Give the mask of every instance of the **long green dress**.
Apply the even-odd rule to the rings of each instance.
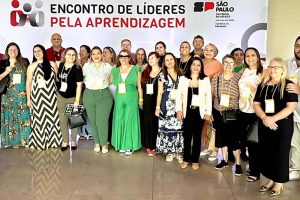
[[[30,124],[30,114],[29,109],[26,104],[26,70],[21,65],[17,65],[9,75],[10,79],[8,85],[6,94],[2,94],[1,105],[1,147],[5,148],[10,146],[15,147],[24,146],[28,145],[29,137],[31,131]],[[21,83],[14,84],[13,79],[14,75],[21,75]]]
[[[112,139],[112,144],[116,151],[121,150],[136,150],[141,148],[140,120],[139,116],[138,95],[137,83],[138,75],[140,68],[136,66],[132,66],[132,68],[128,74],[125,80],[126,88],[126,94],[119,94],[119,86],[118,84],[123,82],[120,73],[120,68],[118,67],[112,69],[113,85],[117,86],[115,93],[115,104],[113,116]]]

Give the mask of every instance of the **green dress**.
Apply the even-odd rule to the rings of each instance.
[[[116,86],[117,86],[115,94],[115,103],[113,116],[112,135],[112,144],[116,151],[121,150],[136,150],[141,148],[140,119],[139,115],[138,96],[137,82],[138,76],[138,72],[140,71],[140,67],[136,66],[132,66],[125,80],[126,89],[126,93],[124,94],[119,93],[119,83],[123,83],[120,73],[120,68],[118,67],[112,69],[113,82],[111,83]]]
[[[12,147],[24,146],[28,145],[29,137],[31,131],[30,124],[30,113],[29,109],[26,104],[26,71],[21,65],[17,65],[9,75],[10,79],[8,85],[6,94],[2,94],[1,105],[1,147],[7,147],[14,146]],[[14,75],[20,76],[21,82],[16,84],[13,81]]]

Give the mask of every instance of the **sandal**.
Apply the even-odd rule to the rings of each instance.
[[[258,180],[260,178],[253,176],[251,176],[249,175],[246,180],[246,181],[250,182],[254,182]]]

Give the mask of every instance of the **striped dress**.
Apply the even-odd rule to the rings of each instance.
[[[32,109],[31,118],[31,125],[32,131],[30,135],[29,142],[29,147],[40,150],[44,150],[49,148],[53,148],[61,146],[62,140],[62,136],[59,124],[59,118],[57,104],[57,97],[55,81],[55,75],[53,67],[50,79],[45,81],[45,87],[39,88],[38,84],[39,84],[38,80],[43,79],[44,75],[40,63],[34,70],[32,83],[31,94]]]

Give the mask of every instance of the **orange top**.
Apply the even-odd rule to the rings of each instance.
[[[210,61],[204,65],[204,74],[210,78],[210,81],[214,75],[218,73],[223,72],[223,66],[218,60],[214,59]]]

